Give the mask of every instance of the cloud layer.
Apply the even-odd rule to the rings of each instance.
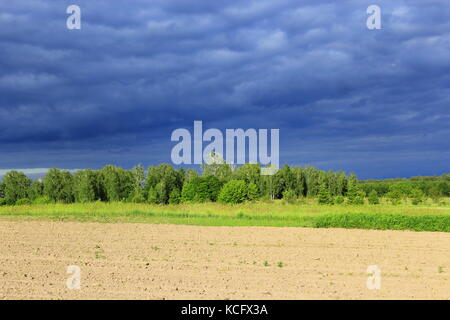
[[[370,31],[366,28],[367,8],[373,1],[205,1],[163,0],[143,1],[76,1],[81,8],[82,30],[66,29],[66,8],[74,2],[63,1],[36,0],[0,3],[0,168],[98,167],[111,163],[128,167],[140,162],[151,164],[170,161],[170,133],[177,128],[192,128],[193,120],[202,120],[205,127],[224,128],[280,128],[281,163],[314,165],[324,169],[355,171],[362,178],[450,173],[450,20],[450,5],[444,1],[376,1],[382,11],[382,29]]]

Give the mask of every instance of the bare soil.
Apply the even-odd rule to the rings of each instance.
[[[126,223],[86,223],[27,221],[0,221],[0,299],[450,299],[450,234],[422,232],[258,227],[206,227]],[[381,289],[368,290],[366,283],[368,276],[367,267],[376,264],[381,270]],[[75,264],[81,268],[81,286],[79,290],[67,288],[66,281],[69,275],[66,268]]]

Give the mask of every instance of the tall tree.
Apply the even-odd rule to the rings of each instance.
[[[132,172],[123,169],[123,168],[110,165],[106,165],[101,171],[101,182],[102,186],[101,188],[105,194],[105,198],[110,202],[115,201],[122,201],[128,199],[133,190],[133,176]]]
[[[318,196],[317,195],[319,191],[320,181],[319,177],[320,173],[320,171],[314,167],[306,166],[304,169],[306,180],[307,192],[307,196],[312,197]]]
[[[89,169],[85,170],[80,170],[76,172],[73,176],[74,183],[74,187],[73,189],[74,193],[75,201],[82,203],[95,201],[98,197],[96,182],[97,184],[95,172]]]
[[[133,179],[133,190],[130,196],[130,198],[131,202],[140,203],[145,201],[144,187],[145,177],[145,172],[144,167],[140,164],[136,166],[131,170],[131,171]]]
[[[69,171],[65,170],[63,171],[54,167],[49,170],[44,178],[44,194],[53,201],[58,202],[70,203],[74,201],[73,192],[73,183],[72,176]]]
[[[24,173],[13,170],[8,172],[3,178],[4,191],[4,195],[5,203],[10,205],[15,204],[15,202],[21,199],[24,199],[28,197],[28,193],[32,182]]]
[[[294,185],[292,190],[294,191],[297,197],[301,197],[306,196],[307,189],[306,188],[306,181],[304,173],[301,167],[292,167],[291,170],[293,177],[294,181]]]
[[[28,197],[32,200],[34,200],[44,195],[44,185],[42,181],[40,180],[36,180],[32,182],[29,192],[29,196]]]
[[[147,177],[146,185],[146,189],[147,195],[151,187],[155,189],[158,195],[157,200],[158,198],[159,203],[166,204],[168,203],[170,197],[170,193],[175,189],[181,190],[183,183],[183,178],[171,165],[167,164],[162,164],[155,167],[149,167]]]

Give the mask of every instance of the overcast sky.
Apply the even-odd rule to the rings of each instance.
[[[148,165],[171,161],[170,152],[175,143],[170,141],[171,132],[178,127],[192,129],[194,120],[202,120],[204,128],[280,128],[280,164],[309,164],[324,169],[353,171],[361,178],[378,178],[441,174],[450,170],[450,2],[437,0],[385,1],[257,0],[253,1],[191,0],[91,0],[87,1],[17,0],[0,2],[0,169],[23,168],[99,168],[109,163],[129,168],[138,163]],[[382,12],[382,30],[367,30],[367,7],[372,4],[380,5]],[[68,30],[66,9],[72,3],[81,7],[81,30]]]

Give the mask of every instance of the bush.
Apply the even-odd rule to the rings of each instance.
[[[390,204],[396,205],[400,204],[402,199],[403,195],[400,191],[396,190],[395,190],[388,192],[386,195],[387,199],[392,203]]]
[[[181,200],[184,202],[189,202],[194,201],[197,192],[198,184],[197,179],[200,177],[194,177],[189,180],[189,181],[184,183],[182,190],[181,196]]]
[[[266,193],[267,194],[263,194],[259,199],[259,201],[266,203],[273,203],[273,200],[270,194]]]
[[[204,182],[207,186],[208,200],[213,202],[217,201],[220,192],[223,185],[223,182],[216,177],[214,176],[208,176],[204,178]]]
[[[251,201],[257,200],[259,197],[259,191],[257,185],[254,183],[249,183],[247,186],[247,199]]]
[[[417,205],[423,202],[424,198],[424,194],[422,190],[418,189],[414,189],[411,194],[412,198],[412,203],[413,205]]]
[[[360,205],[364,204],[364,201],[365,195],[364,191],[360,190],[359,189],[355,184],[349,184],[347,194],[347,203],[351,205]]]
[[[15,205],[29,205],[31,204],[31,200],[27,198],[23,198],[18,200],[15,202]]]
[[[179,204],[181,201],[181,195],[179,190],[177,189],[173,189],[170,194],[169,199],[169,204]]]
[[[321,184],[320,187],[318,195],[318,203],[321,204],[326,205],[330,205],[334,204],[333,199],[330,192],[328,187],[324,184]]]
[[[380,202],[377,191],[376,190],[372,190],[369,194],[368,199],[369,204],[376,205],[380,203]]]
[[[153,204],[157,204],[158,202],[158,196],[156,191],[154,187],[153,189],[152,186],[149,190],[147,199],[148,203]]]
[[[292,204],[296,202],[297,198],[297,196],[294,190],[290,189],[283,191],[282,196],[283,196],[283,200],[284,202]]]
[[[341,195],[339,195],[334,198],[334,203],[338,205],[343,204],[345,200],[345,198]]]
[[[33,202],[33,204],[40,205],[52,203],[52,201],[49,197],[45,196],[43,196],[36,198]]]
[[[217,201],[222,184],[222,183],[217,177],[213,176],[208,176],[204,177],[194,177],[188,182],[184,184],[182,190],[181,194],[181,198],[183,202],[198,202]]]
[[[247,196],[247,192],[248,188],[245,182],[241,180],[231,180],[224,185],[220,192],[218,197],[218,201],[223,203],[236,204],[241,203],[248,199]]]
[[[162,181],[157,184],[156,185],[154,189],[156,192],[156,197],[157,201],[156,202],[160,204],[166,204],[168,203],[170,194],[168,193],[168,189],[167,185],[165,181]]]
[[[439,190],[438,186],[434,186],[430,188],[429,193],[430,196],[433,201],[433,202],[438,203],[440,200],[441,195],[441,191]]]
[[[0,206],[8,205],[7,204],[7,200],[6,202],[5,198],[0,198]]]
[[[140,189],[135,189],[131,195],[131,197],[130,202],[135,203],[143,203],[145,202],[144,191]]]

